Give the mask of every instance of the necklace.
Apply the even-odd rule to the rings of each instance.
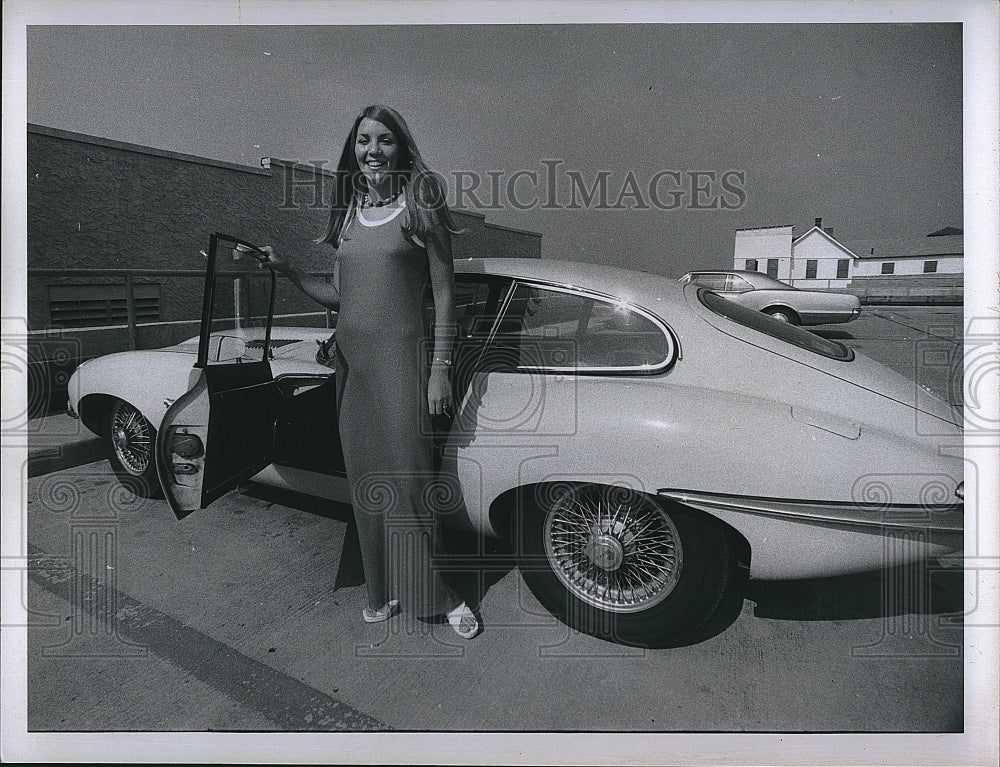
[[[396,201],[402,193],[403,188],[400,188],[395,194],[388,198],[376,201],[372,201],[368,193],[367,192],[362,195],[360,207],[364,208],[371,207],[384,207]]]

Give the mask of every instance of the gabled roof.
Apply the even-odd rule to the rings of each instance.
[[[852,249],[840,242],[822,228],[818,226],[812,226],[809,230],[793,239],[793,247],[800,242],[813,234],[817,234],[824,238],[851,257],[858,258],[857,253],[852,251]]]
[[[735,230],[736,232],[747,231],[757,231],[773,229],[782,229],[793,228],[793,224],[787,224],[785,225],[776,225],[770,226],[752,227],[738,228]]]
[[[939,235],[931,237],[892,239],[866,240],[850,241],[849,246],[863,259],[881,259],[906,257],[953,256],[964,256],[964,236],[960,235]]]

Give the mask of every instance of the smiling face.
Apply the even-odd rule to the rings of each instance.
[[[380,194],[387,191],[390,174],[398,169],[400,158],[400,146],[396,135],[382,123],[365,117],[358,125],[355,143],[355,155],[361,171],[367,180],[370,189]]]

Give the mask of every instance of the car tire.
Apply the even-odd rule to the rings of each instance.
[[[117,398],[109,407],[107,428],[110,465],[120,483],[141,498],[160,498],[162,494],[155,463],[156,429],[132,404]]]
[[[709,516],[623,488],[597,485],[560,484],[539,486],[512,518],[513,547],[523,579],[541,603],[564,623],[581,632],[626,645],[646,647],[673,646],[705,624],[719,606],[738,565],[734,542],[723,525]]]
[[[799,325],[800,323],[796,314],[791,310],[784,308],[776,308],[765,310],[765,313],[778,320],[793,325]]]

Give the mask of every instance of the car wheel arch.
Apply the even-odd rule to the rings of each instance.
[[[793,309],[787,305],[779,304],[774,304],[765,307],[760,310],[764,313],[771,314],[780,312],[789,315],[795,324],[800,325],[802,324],[801,316]]]
[[[157,429],[162,418],[162,413],[151,413],[138,403],[124,397],[109,393],[95,393],[83,396],[77,406],[77,412],[85,426],[101,436],[106,436],[106,419],[116,401],[123,401],[135,408]]]
[[[108,426],[107,421],[114,402],[120,398],[110,394],[99,393],[86,395],[78,402],[77,409],[80,420],[88,429],[102,437],[107,437]]]
[[[545,486],[557,484],[581,486],[588,485],[614,488],[618,486],[582,480],[563,481],[555,482],[538,482],[512,487],[496,496],[489,505],[488,518],[491,528],[498,536],[508,538],[515,515],[530,508],[535,499],[542,493]],[[668,508],[675,507],[682,508],[688,512],[708,518],[721,527],[732,540],[737,553],[737,559],[741,566],[749,567],[751,562],[752,548],[748,539],[738,530],[722,519],[703,510],[674,501],[661,498],[651,493],[643,493]]]
[[[580,632],[624,644],[647,647],[672,647],[710,624],[724,601],[738,592],[748,569],[749,547],[745,539],[714,515],[659,496],[612,483],[595,483],[584,477],[522,485],[497,496],[491,509],[491,520],[499,529],[507,519],[512,554],[525,584],[540,602],[562,622]],[[602,518],[588,521],[591,511]]]

